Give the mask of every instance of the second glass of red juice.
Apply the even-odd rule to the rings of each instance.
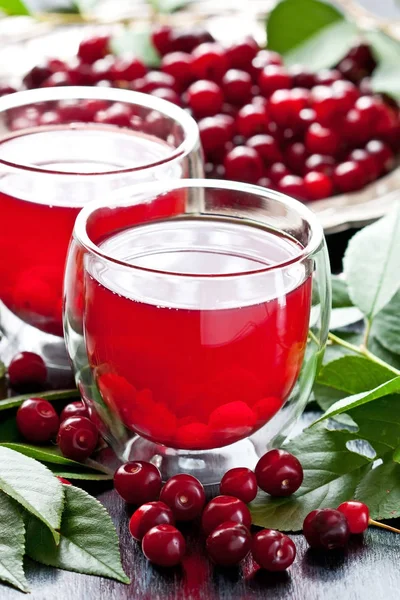
[[[232,182],[189,180],[141,186],[131,196],[107,206],[103,203],[91,203],[78,215],[67,266],[65,317],[67,342],[80,389],[103,433],[123,459],[153,460],[165,478],[179,471],[190,472],[206,483],[218,481],[219,473],[233,466],[252,466],[269,445],[280,440],[303,409],[311,389],[319,357],[325,345],[330,304],[327,255],[322,230],[313,214],[304,205],[270,190]],[[164,206],[179,206],[175,214],[166,214]],[[154,207],[146,216],[143,210],[145,206]],[[81,305],[77,313],[77,288]]]
[[[66,254],[76,215],[87,202],[102,198],[107,202],[112,194],[133,185],[170,178],[190,177],[202,174],[198,129],[193,119],[179,107],[154,97],[130,91],[104,88],[64,87],[19,92],[0,99],[0,202],[1,220],[0,253],[0,320],[7,339],[5,354],[11,355],[18,350],[33,350],[44,355],[49,365],[69,367],[65,353],[62,322],[62,284]],[[174,214],[181,209],[172,204],[162,207],[168,214]]]

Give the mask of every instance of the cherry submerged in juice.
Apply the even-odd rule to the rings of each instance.
[[[177,448],[198,450],[223,446],[248,436],[269,421],[282,406],[292,390],[300,372],[307,340],[311,298],[311,277],[303,263],[295,263],[285,270],[273,269],[265,276],[264,268],[288,260],[300,254],[301,247],[292,239],[271,231],[225,220],[184,218],[144,225],[118,232],[100,243],[103,253],[138,267],[167,271],[176,275],[155,277],[154,282],[141,278],[137,269],[116,270],[104,268],[98,261],[91,263],[85,276],[85,338],[91,368],[104,401],[112,411],[116,411],[129,429],[153,441]]]
[[[0,298],[12,312],[30,324],[48,333],[62,336],[62,288],[65,259],[76,216],[86,202],[112,192],[115,187],[107,173],[113,171],[146,165],[166,159],[171,152],[171,146],[153,137],[111,126],[79,125],[68,125],[57,127],[37,129],[0,139],[0,159],[26,167],[15,171],[0,164],[0,200],[1,222],[0,250],[2,258],[0,262]],[[33,166],[47,171],[42,173],[29,169]]]

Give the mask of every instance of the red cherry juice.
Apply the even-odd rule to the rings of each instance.
[[[104,254],[138,267],[172,273],[156,275],[137,269],[112,269],[93,259],[84,277],[86,290],[84,324],[86,345],[91,368],[104,401],[110,409],[118,413],[128,428],[150,440],[175,448],[198,450],[224,446],[248,436],[269,421],[284,404],[295,384],[301,368],[307,340],[311,300],[311,261],[295,261],[284,269],[265,269],[270,266],[290,260],[299,255],[302,249],[293,239],[272,231],[223,219],[193,218],[177,218],[126,229],[112,235],[99,244]]]
[[[75,219],[79,211],[86,202],[112,192],[116,185],[122,185],[129,174],[121,174],[118,179],[112,178],[110,172],[154,163],[168,158],[172,150],[168,144],[154,137],[111,126],[81,125],[74,124],[48,128],[37,128],[0,139],[0,160],[20,165],[19,170],[0,163],[0,210],[1,214],[0,263],[0,298],[12,312],[30,324],[48,333],[62,336],[62,288],[65,259]],[[146,170],[142,175],[136,173],[132,182],[146,180]]]

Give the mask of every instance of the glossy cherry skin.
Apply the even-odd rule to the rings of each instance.
[[[309,200],[317,200],[321,199],[326,198],[332,195],[333,191],[333,186],[332,181],[328,175],[315,171],[310,171],[305,175],[304,180],[304,184],[306,192],[306,195]]]
[[[59,418],[53,406],[46,400],[42,398],[32,398],[24,401],[17,411],[16,420],[18,429],[25,439],[32,442],[47,442],[56,436],[59,428]]]
[[[269,571],[276,572],[285,570],[294,562],[296,555],[296,546],[290,537],[278,531],[269,529],[264,529],[253,536],[252,551],[253,557],[259,566]]]
[[[266,492],[273,496],[288,496],[294,493],[300,486],[303,480],[303,470],[301,464],[295,456],[284,450],[277,449],[273,449],[260,458],[255,469],[255,473],[259,487]]]
[[[182,535],[174,526],[167,524],[162,524],[154,527],[145,534],[142,541],[142,550],[147,559],[158,566],[167,567],[177,566],[181,561],[185,553],[186,548],[186,544]]]
[[[224,495],[220,495],[211,500],[206,506],[202,515],[202,528],[205,534],[208,535],[217,527],[222,523],[229,521],[244,524],[249,530],[251,525],[251,516],[248,508],[243,501],[231,496]]]
[[[139,507],[130,518],[129,527],[132,537],[138,541],[142,540],[144,536],[149,530],[157,525],[165,524],[174,525],[175,521],[171,508],[164,503],[159,501],[155,501],[146,503]]]
[[[193,476],[185,474],[179,474],[170,478],[163,487],[160,494],[160,500],[170,507],[177,521],[189,521],[194,519],[200,515],[205,503],[205,493],[202,484]]]
[[[108,50],[109,36],[105,35],[95,36],[82,40],[79,46],[78,52],[78,56],[83,62],[91,64],[97,60],[105,56]]]
[[[143,461],[127,462],[120,466],[114,474],[114,487],[121,497],[128,503],[139,505],[158,499],[162,484],[161,476],[159,471],[153,464]]]
[[[60,415],[60,422],[62,422],[66,419],[70,417],[80,416],[89,417],[89,413],[87,407],[83,401],[76,401],[66,405],[62,411]]]
[[[303,525],[303,533],[309,545],[313,548],[326,549],[330,550],[345,547],[347,543],[350,533],[349,525],[346,516],[341,512],[335,509],[325,509],[315,510],[309,513],[305,519]]]
[[[42,358],[37,354],[30,352],[21,352],[14,356],[8,367],[8,375],[10,386],[16,389],[31,386],[41,386],[46,382],[47,376],[47,368]]]
[[[258,487],[256,477],[253,471],[247,468],[241,467],[233,468],[226,472],[222,478],[220,485],[220,494],[236,497],[246,503],[251,502],[256,496]]]
[[[209,555],[213,562],[219,565],[228,567],[239,564],[248,554],[251,548],[251,535],[247,527],[242,524],[232,521],[228,521],[221,524],[211,532],[206,541],[206,548]]]
[[[359,534],[364,532],[368,528],[370,517],[369,508],[364,503],[357,501],[348,501],[343,503],[339,506],[337,510],[344,514],[347,519],[351,535],[352,534]]]
[[[63,455],[68,458],[78,461],[82,461],[88,458],[96,448],[98,440],[98,432],[96,427],[91,420],[86,417],[81,416],[77,417],[70,417],[62,422],[60,426],[57,438],[57,443]]]
[[[70,481],[62,477],[58,476],[57,477],[57,478],[62,484],[67,485],[72,485]]]

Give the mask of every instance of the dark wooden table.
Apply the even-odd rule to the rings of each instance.
[[[129,512],[124,503],[108,484],[91,485],[87,490],[97,496],[110,512],[119,533],[123,564],[133,583],[129,586],[101,578],[73,573],[44,567],[27,560],[26,565],[27,578],[32,589],[30,599],[35,600],[221,600],[258,598],[280,600],[400,600],[400,535],[371,528],[363,537],[353,538],[347,552],[322,553],[310,550],[301,534],[293,535],[298,551],[297,560],[287,573],[273,575],[256,569],[250,558],[246,560],[241,568],[227,570],[212,566],[203,551],[204,541],[196,528],[189,524],[183,532],[187,540],[188,553],[181,567],[170,570],[157,569],[148,563],[137,544],[131,537],[128,530]],[[328,237],[333,272],[340,272],[342,255],[352,231]],[[22,597],[21,593],[4,585],[0,585],[0,600],[16,600]]]

